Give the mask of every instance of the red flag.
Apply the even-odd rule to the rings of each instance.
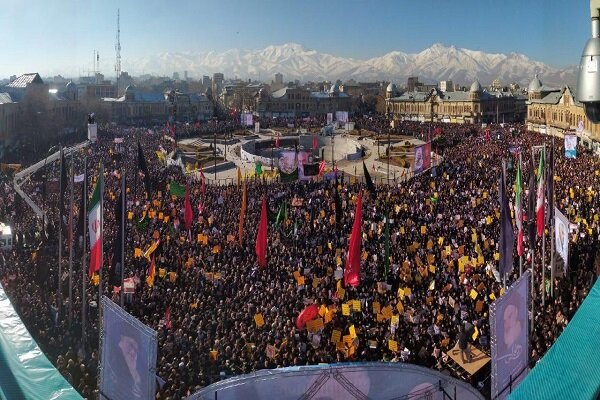
[[[320,162],[319,167],[319,176],[323,175],[324,172],[326,167],[326,163],[324,160]]]
[[[166,309],[164,317],[165,322],[165,326],[167,329],[171,329],[171,322],[170,318],[171,314],[171,308],[170,306]]]
[[[193,212],[190,200],[189,189],[189,185],[186,184],[186,193],[184,202],[185,206],[184,220],[185,224],[185,228],[186,230],[190,230],[193,218]]]
[[[313,136],[312,149],[314,150],[318,148],[318,143],[317,136],[315,135]]]
[[[266,268],[267,237],[267,211],[266,198],[263,197],[262,204],[261,217],[258,230],[256,242],[256,247],[255,247],[258,263],[261,268]]]
[[[349,247],[346,260],[344,275],[344,282],[346,286],[350,286],[357,287],[360,282],[360,269],[361,245],[362,235],[361,231],[362,217],[362,192],[358,197],[355,214],[355,218],[351,235]]]
[[[275,147],[278,148],[280,147],[280,139],[278,134],[275,138]]]
[[[540,160],[537,172],[537,194],[536,211],[537,233],[538,237],[542,237],[544,230],[544,226],[545,190],[544,186],[545,182],[545,148],[541,155]]]
[[[303,329],[306,324],[306,322],[310,321],[314,319],[318,316],[319,308],[316,304],[313,303],[305,308],[298,316],[296,320],[296,327],[299,329]]]

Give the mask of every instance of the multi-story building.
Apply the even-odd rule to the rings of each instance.
[[[576,134],[584,145],[596,151],[600,151],[600,124],[594,124],[586,117],[583,104],[578,101],[572,88],[565,86],[561,88],[555,88],[543,85],[537,74],[528,86],[527,117],[527,123],[528,129],[533,131],[562,137],[565,133]]]
[[[394,119],[401,120],[425,121],[459,123],[506,122],[517,121],[525,117],[517,113],[518,107],[516,103],[523,100],[508,92],[490,92],[484,91],[479,82],[475,81],[471,86],[469,91],[445,92],[435,88],[425,91],[407,91],[401,94],[397,90],[395,85],[390,83],[386,91],[386,113],[391,114]]]
[[[226,84],[223,89],[219,98],[220,103],[227,109],[234,109],[238,111],[242,110],[245,111],[253,111],[255,106],[255,98],[257,97],[258,93],[263,87],[262,83],[240,82],[232,84]]]
[[[215,73],[213,74],[212,83],[212,94],[215,98],[219,98],[221,93],[224,86],[224,74],[222,73]]]
[[[278,84],[283,84],[283,75],[280,73],[276,73],[275,76],[275,83]]]
[[[259,116],[272,117],[308,117],[321,116],[338,111],[345,111],[352,112],[352,97],[347,94],[340,91],[339,87],[336,83],[327,91],[311,91],[307,89],[299,87],[286,87],[269,94],[263,89],[261,89],[255,99],[255,111]]]
[[[58,140],[59,136],[85,129],[85,116],[77,100],[77,92],[76,85],[71,82],[59,89],[57,88],[49,89],[49,85],[45,83],[37,73],[28,73],[15,78],[7,85],[0,89],[0,154],[8,151],[16,146],[27,146],[34,151],[44,148],[48,143]]]
[[[213,116],[213,104],[207,97],[205,94],[189,93],[182,93],[178,91],[172,90],[164,93],[164,98],[167,104],[167,112],[170,116],[173,115],[176,121],[185,122],[192,122],[202,120],[207,120]]]
[[[440,81],[439,84],[439,89],[443,92],[453,92],[454,90],[454,85],[452,81],[453,80],[447,80],[443,81]]]

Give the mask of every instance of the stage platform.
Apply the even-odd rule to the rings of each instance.
[[[463,363],[460,352],[460,350],[457,343],[447,354],[448,356],[470,375],[474,375],[489,362],[491,361],[491,358],[481,351],[474,346],[471,346],[472,357],[472,361],[469,363]]]

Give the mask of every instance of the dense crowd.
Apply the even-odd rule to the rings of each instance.
[[[443,354],[457,343],[458,327],[466,321],[477,327],[476,347],[489,352],[489,303],[501,295],[502,284],[496,277],[499,229],[498,179],[502,160],[512,157],[508,147],[520,147],[523,159],[524,183],[532,172],[529,161],[531,146],[552,143],[551,138],[524,131],[523,126],[493,126],[494,135],[488,139],[479,126],[444,124],[441,135],[450,144],[440,149],[445,162],[434,170],[393,186],[380,186],[376,193],[368,193],[360,183],[341,182],[336,189],[334,181],[266,185],[260,180],[247,181],[248,204],[242,245],[237,240],[242,188],[238,185],[214,186],[189,181],[194,219],[190,233],[183,228],[184,199],[171,197],[169,183],[186,184],[186,177],[177,167],[165,167],[155,153],[160,147],[171,148],[167,138],[148,130],[102,126],[98,142],[73,156],[75,175],[82,172],[83,156],[87,157],[90,193],[102,162],[105,167],[105,270],[102,287],[105,295],[119,299],[107,282],[117,230],[113,209],[119,192],[121,173],[127,177],[128,200],[126,277],[135,277],[135,293],[127,298],[124,309],[158,332],[157,374],[161,382],[156,398],[176,400],[224,377],[265,368],[350,361],[377,361],[408,362],[442,370],[448,358]],[[73,283],[73,317],[69,324],[67,277],[63,274],[62,308],[58,296],[57,246],[59,193],[48,191],[35,176],[22,187],[36,204],[45,204],[51,217],[46,229],[14,192],[7,176],[0,182],[5,194],[0,199],[0,221],[10,222],[16,229],[16,248],[11,252],[0,253],[0,279],[26,326],[53,363],[83,396],[91,398],[97,393],[98,344],[98,287],[90,283],[84,296],[87,315],[83,347],[81,320],[82,295],[81,232],[76,234]],[[542,308],[541,293],[548,286],[541,280],[540,242],[536,243],[535,272],[536,289],[535,328],[530,341],[532,365],[549,349],[575,312],[597,276],[600,199],[596,190],[600,183],[600,161],[580,148],[577,159],[566,160],[558,140],[556,147],[555,196],[557,205],[578,227],[572,240],[568,275],[556,277],[554,299],[547,295]],[[363,203],[361,283],[357,288],[343,287],[340,279],[359,192],[365,191]],[[268,231],[267,268],[258,267],[254,248],[262,197],[266,197],[271,218]],[[318,335],[296,327],[296,317],[311,302],[321,307],[326,324]],[[157,275],[151,287],[146,282],[150,260],[135,255],[135,249],[147,250],[157,237],[162,241],[156,252],[156,270],[164,270],[164,277]],[[138,137],[149,166],[152,186],[149,194],[136,164]],[[385,133],[390,125],[382,116],[357,122],[360,127]],[[389,275],[384,270],[385,218],[390,217],[391,262]],[[393,128],[397,134],[423,133],[419,123],[405,122]],[[334,329],[347,337],[353,326],[356,337],[341,345],[330,341]],[[336,226],[334,193],[339,190],[342,211],[340,224]],[[47,177],[58,177],[60,172],[55,162],[45,168]],[[518,259],[515,253],[513,274],[507,279],[509,284],[518,277]],[[123,153],[119,153],[113,142],[114,137],[124,137]],[[63,273],[68,263],[68,242],[64,241]],[[348,314],[341,306],[353,300],[358,302]],[[75,186],[75,205],[80,204],[81,186]],[[470,259],[464,268],[459,268],[458,259],[464,255]],[[265,324],[259,327],[254,318],[260,312]],[[389,350],[389,339],[397,342],[398,351]],[[285,202],[285,217],[274,217]],[[531,257],[524,258],[524,269],[531,266]],[[514,168],[510,171],[509,188],[514,182]],[[513,136],[511,127],[524,132]],[[547,265],[551,253],[547,244]],[[472,288],[479,294],[472,299]]]

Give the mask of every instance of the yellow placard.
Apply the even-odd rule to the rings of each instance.
[[[142,250],[139,248],[135,248],[134,251],[134,257],[138,258],[142,256]]]
[[[396,308],[399,313],[403,313],[404,311],[403,303],[399,301],[396,306]]]
[[[441,246],[443,245],[444,241],[444,237],[439,237],[438,240],[438,245]]]
[[[159,268],[159,276],[160,278],[164,278],[166,275],[166,269],[164,268]]]
[[[357,337],[356,332],[354,325],[351,325],[349,328],[349,333],[350,335],[353,339]]]
[[[338,298],[338,299],[342,300],[345,296],[345,289],[341,288],[338,288],[336,293]]]
[[[494,293],[491,293],[489,296],[489,297],[492,301],[496,300],[496,295],[495,297]]]
[[[209,352],[210,358],[211,360],[216,361],[218,356],[218,351],[216,350],[212,350]]]
[[[177,277],[177,273],[175,272],[169,272],[169,280],[171,283],[175,282],[175,281]]]
[[[474,331],[472,335],[472,339],[475,340],[476,340],[479,335],[479,331],[476,325],[474,328]]]
[[[360,300],[351,300],[352,308],[354,312],[360,312],[361,310],[361,304]]]
[[[98,286],[99,284],[99,279],[100,279],[98,274],[94,274],[92,277],[92,281],[94,285],[94,286]]]
[[[263,326],[265,322],[264,323],[264,318],[262,314],[260,313],[258,313],[254,315],[254,320],[256,324],[259,328]]]
[[[343,303],[342,306],[342,315],[346,316],[350,316],[350,308],[348,304],[347,303]]]
[[[421,234],[424,235],[427,233],[427,229],[426,226],[422,225],[420,231],[421,229]]]
[[[399,315],[393,315],[391,319],[391,323],[392,325],[396,325],[396,327],[399,323]]]
[[[397,352],[398,350],[398,345],[396,341],[394,340],[388,340],[388,349],[394,352]]]
[[[478,293],[475,289],[471,289],[471,290],[469,294],[469,295],[474,301],[477,298],[478,294]]]
[[[300,286],[305,285],[305,278],[304,276],[300,276],[297,280],[297,285]]]
[[[133,218],[133,212],[129,211],[128,214],[128,220],[132,220]]]
[[[312,286],[313,288],[317,288],[320,282],[320,279],[318,277],[314,277],[312,281]]]
[[[321,305],[320,309],[319,310],[319,315],[322,317],[324,317],[328,310],[326,306],[325,305]]]
[[[372,307],[373,313],[375,314],[379,314],[381,310],[381,306],[379,302],[373,302]]]
[[[435,266],[431,265],[429,265],[429,272],[434,273],[435,273],[436,269]]]
[[[495,261],[499,261],[500,257],[500,254],[498,253],[494,253],[494,259]]]

